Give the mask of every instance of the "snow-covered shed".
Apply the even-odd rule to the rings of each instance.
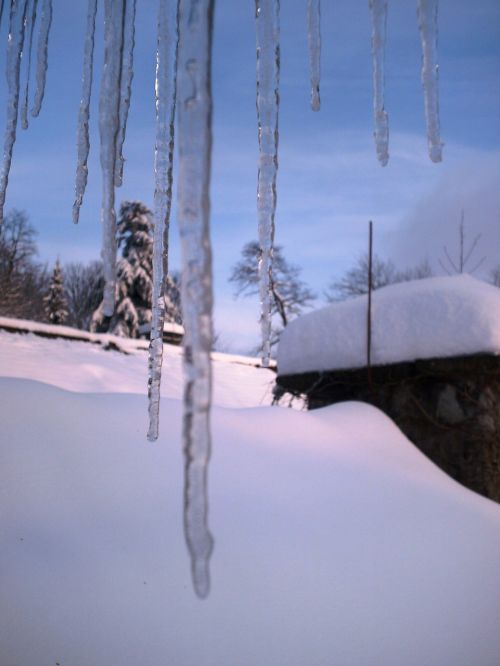
[[[384,410],[416,445],[450,475],[474,490],[500,501],[500,290],[468,275],[432,278],[392,285],[376,291],[372,294],[370,368],[367,363],[368,299],[366,295],[330,305],[305,315],[290,323],[282,335],[278,352],[278,384],[289,392],[306,394],[309,408],[313,408],[345,400],[363,400]]]

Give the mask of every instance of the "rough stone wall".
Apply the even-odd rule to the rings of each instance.
[[[359,400],[373,404],[389,415],[406,435],[425,454],[453,478],[469,488],[500,503],[500,357],[488,354],[448,359],[437,359],[372,368],[371,381],[366,369],[343,372],[312,373],[278,378],[278,383],[289,391],[305,393],[310,409],[345,400]]]

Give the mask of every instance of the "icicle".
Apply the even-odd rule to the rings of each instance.
[[[257,101],[259,152],[258,184],[257,189],[258,229],[260,252],[259,264],[261,309],[262,353],[262,365],[268,367],[270,358],[271,314],[272,297],[271,288],[272,264],[276,202],[276,181],[278,165],[278,131],[280,58],[279,35],[279,0],[256,0],[257,62]]]
[[[7,53],[7,72],[8,98],[6,116],[6,126],[4,144],[4,156],[2,170],[0,176],[0,229],[3,223],[3,215],[7,188],[14,144],[16,139],[16,133],[20,88],[20,65],[24,41],[27,0],[13,0],[11,4]]]
[[[374,135],[377,157],[382,166],[386,166],[389,160],[388,145],[389,136],[388,119],[388,115],[384,107],[384,93],[385,81],[384,66],[386,35],[387,11],[387,0],[369,0],[369,6],[371,11],[372,21],[372,53],[373,65],[374,111]]]
[[[90,149],[89,132],[89,120],[90,114],[89,109],[93,76],[93,61],[95,34],[95,26],[97,7],[97,0],[88,0],[87,19],[84,48],[82,79],[82,89],[78,120],[77,141],[77,162],[75,192],[75,201],[73,207],[73,221],[76,225],[79,221],[79,215],[87,183],[88,175],[87,161]]]
[[[4,0],[0,0],[0,25],[2,20],[4,8]]]
[[[103,183],[101,217],[103,228],[103,246],[102,253],[105,283],[103,301],[103,312],[105,316],[111,316],[114,310],[116,275],[116,254],[117,248],[116,233],[115,196],[114,188],[116,155],[116,140],[118,131],[122,53],[123,47],[123,20],[124,4],[122,0],[104,0],[104,62],[101,81],[99,108],[100,154]]]
[[[21,125],[22,129],[28,129],[28,100],[30,79],[33,41],[34,30],[36,19],[38,0],[33,0],[33,6],[30,13],[28,10],[28,17],[31,13],[30,25],[29,23],[28,52],[28,57],[26,81],[25,86],[23,102],[22,101],[20,116],[21,114]]]
[[[45,90],[45,86],[48,63],[48,45],[49,35],[52,19],[52,0],[43,0],[43,5],[40,20],[40,25],[38,38],[37,51],[36,88],[33,105],[31,113],[33,117],[37,117],[41,109]]]
[[[209,590],[209,560],[213,546],[213,540],[208,528],[207,473],[211,445],[210,432],[211,378],[210,352],[212,343],[212,294],[211,249],[209,233],[209,190],[212,136],[211,131],[212,104],[211,95],[211,49],[214,0],[181,0],[180,5],[178,84],[178,132],[179,158],[178,217],[182,250],[182,309],[185,332],[184,341],[184,365],[186,380],[184,399],[184,445],[185,463],[184,526],[187,545],[190,553],[194,588],[199,597],[206,597]]]
[[[116,147],[116,159],[115,182],[115,187],[121,187],[123,178],[123,174],[124,160],[122,152],[125,138],[128,115],[131,97],[131,90],[133,75],[133,54],[135,43],[135,28],[136,0],[125,0],[125,9],[123,47],[123,57],[121,75],[121,86],[119,115],[120,119]]]
[[[154,209],[153,282],[153,286],[151,335],[149,353],[149,380],[148,385],[149,407],[149,421],[148,440],[153,441],[158,438],[159,426],[160,392],[162,363],[163,359],[163,330],[165,314],[165,281],[168,270],[168,236],[172,195],[172,181],[174,134],[174,123],[176,96],[176,78],[178,35],[178,3],[171,0],[160,0],[156,60],[156,78],[155,83],[156,105],[155,180]]]
[[[313,111],[320,111],[320,69],[321,47],[321,23],[320,0],[308,0],[307,18],[308,24],[308,36],[309,56],[310,70],[311,92],[311,107]]]
[[[422,71],[421,75],[424,92],[424,102],[427,125],[427,132],[429,156],[433,162],[442,162],[442,144],[440,138],[438,79],[437,49],[438,29],[438,0],[418,0],[417,17],[422,45]]]

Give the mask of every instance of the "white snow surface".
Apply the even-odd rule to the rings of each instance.
[[[499,666],[498,601],[500,597],[500,506],[459,486],[427,460],[380,411],[353,401],[311,412],[269,407],[246,409],[215,407],[212,414],[213,450],[209,478],[210,525],[216,541],[211,563],[211,593],[203,602],[193,592],[182,527],[183,477],[181,400],[163,397],[160,440],[154,444],[146,442],[147,413],[145,396],[134,394],[132,377],[146,359],[144,351],[126,356],[88,343],[0,333],[0,375],[17,373],[25,378],[0,377],[1,548],[0,553],[0,641],[2,666],[110,666],[155,666],[166,663],[175,666],[389,666]],[[225,363],[249,374],[270,372],[241,364]],[[231,379],[235,396],[241,388],[242,376]],[[71,392],[49,384],[70,384]],[[111,392],[132,387],[131,394]]]
[[[430,278],[390,285],[372,293],[372,365],[382,365],[419,359],[446,357],[479,353],[500,353],[500,289],[465,274],[455,276]],[[367,357],[367,296],[364,295],[333,304],[302,316],[290,323],[282,333],[277,358],[279,375],[297,374],[306,372],[356,368],[365,366]]]
[[[32,379],[75,392],[110,393],[132,393],[147,396],[148,366],[148,342],[144,340],[132,340],[116,336],[92,334],[70,328],[17,320],[0,319],[0,328],[7,323],[51,335],[59,333],[69,339],[49,339],[30,333],[16,334],[0,330],[0,376],[16,378]],[[260,359],[214,352],[212,356],[214,377],[213,394],[214,404],[226,407],[253,407],[271,403],[275,372],[259,367]],[[181,400],[183,391],[182,348],[177,346],[164,344],[164,368],[161,391],[162,396]],[[111,343],[127,353],[103,349]],[[90,342],[85,342],[69,338],[80,335]]]

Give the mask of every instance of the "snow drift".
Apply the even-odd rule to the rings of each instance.
[[[27,379],[0,378],[1,467],[2,471],[0,644],[2,666],[88,666],[227,665],[250,666],[386,666],[393,663],[408,666],[496,666],[500,661],[500,637],[497,624],[500,593],[500,507],[456,484],[419,453],[386,416],[368,405],[346,403],[311,412],[265,407],[250,409],[213,409],[213,454],[209,490],[211,528],[215,537],[210,598],[201,603],[193,593],[182,527],[183,461],[181,446],[182,408],[179,399],[162,398],[163,427],[158,444],[146,443],[147,418],[144,395],[105,393],[87,393],[79,379],[84,354],[92,351],[94,373],[101,367],[107,382],[113,369],[123,384],[137,371],[138,359],[84,343],[2,334],[0,350],[8,337],[24,344],[24,358],[31,343],[32,372],[47,381],[71,381],[70,360],[75,359],[72,392]],[[244,372],[265,372],[239,364],[244,385]],[[8,356],[0,356],[0,373]],[[30,372],[27,359],[22,373]]]

